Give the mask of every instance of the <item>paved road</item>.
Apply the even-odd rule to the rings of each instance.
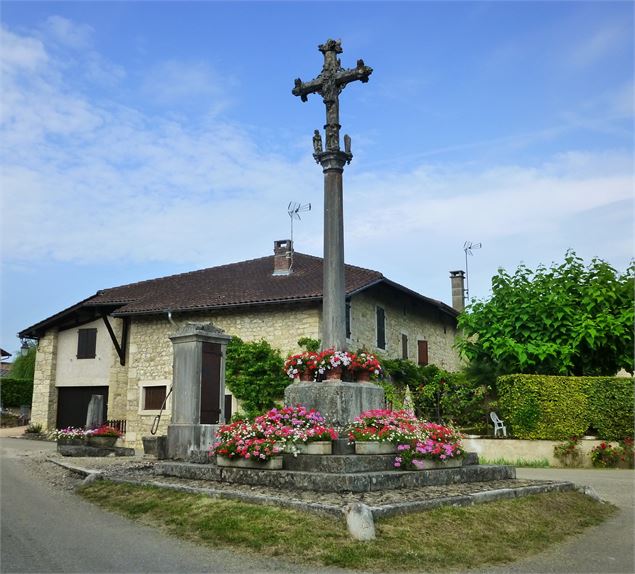
[[[518,478],[557,480],[564,480],[593,487],[600,497],[618,506],[620,510],[616,515],[598,526],[588,529],[581,534],[551,548],[547,551],[535,556],[515,563],[511,565],[474,571],[490,574],[550,574],[554,573],[567,574],[633,574],[635,570],[634,548],[635,532],[634,526],[635,504],[635,473],[630,470],[540,469],[520,468],[516,470]]]
[[[167,572],[191,573],[208,572],[238,573],[279,572],[315,572],[316,569],[304,570],[292,565],[269,559],[265,562],[256,558],[227,551],[201,547],[170,537],[121,517],[104,511],[69,492],[60,492],[28,472],[21,459],[31,454],[56,448],[52,443],[5,438],[0,438],[1,561],[0,573],[48,573],[53,572],[76,573],[134,573]],[[323,569],[319,572],[344,572],[336,569]]]
[[[41,452],[54,450],[55,444],[46,442],[0,438],[1,563],[0,573],[43,572],[89,573],[98,572],[229,572],[322,572],[344,572],[336,569],[305,569],[271,560],[265,564],[250,557],[226,551],[204,548],[168,537],[119,516],[105,512],[71,493],[58,491],[28,472],[21,459]],[[635,472],[622,470],[517,469],[518,478],[568,480],[593,487],[601,497],[617,505],[621,511],[608,521],[531,558],[507,566],[471,571],[491,574],[584,573],[635,573],[633,554],[635,499]]]

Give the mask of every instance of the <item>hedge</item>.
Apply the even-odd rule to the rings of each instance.
[[[0,380],[0,396],[3,407],[19,407],[25,405],[31,405],[33,392],[33,381],[25,379],[20,379],[9,377],[2,377]]]
[[[574,436],[582,436],[592,427],[602,439],[617,440],[633,435],[634,401],[634,379],[623,377],[573,377],[517,374],[502,376],[497,379],[499,414],[510,428],[510,434],[518,438],[562,440]]]

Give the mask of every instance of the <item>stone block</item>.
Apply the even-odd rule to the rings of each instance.
[[[335,380],[336,381],[310,382],[301,382],[293,383],[285,389],[285,404],[294,406],[300,404],[308,408],[312,408],[320,412],[331,425],[340,428],[347,426],[361,413],[367,410],[385,408],[384,392],[382,388],[372,383],[351,382]]]
[[[305,472],[316,472],[341,474],[385,471],[394,470],[393,466],[395,455],[366,456],[346,455],[321,455],[308,456],[300,454],[296,457],[290,454],[284,454],[284,469]]]
[[[355,540],[365,541],[375,539],[376,536],[373,516],[372,512],[368,506],[362,503],[350,503],[345,509],[345,513],[348,531],[351,537]]]

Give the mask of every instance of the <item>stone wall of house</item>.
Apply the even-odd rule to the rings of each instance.
[[[53,430],[56,424],[57,402],[57,391],[55,385],[58,334],[57,330],[50,330],[38,342],[35,364],[33,398],[31,416],[32,424],[42,424],[43,430]]]
[[[108,374],[108,384],[109,388],[108,403],[108,411],[107,415],[109,419],[127,419],[127,401],[129,356],[126,356],[125,366],[120,364],[120,358],[111,340],[110,343],[110,362]],[[109,321],[117,340],[121,345],[122,339],[124,321],[119,318],[114,318],[110,317]],[[106,328],[103,324],[99,329]]]
[[[408,341],[408,358],[416,362],[418,358],[418,340],[428,341],[429,363],[450,371],[455,371],[461,369],[461,363],[457,352],[453,347],[456,335],[456,321],[432,305],[412,299],[396,298],[392,292],[380,287],[376,289],[370,289],[351,298],[351,337],[349,341],[349,348],[354,351],[362,347],[390,358],[402,358],[402,335],[406,334]],[[376,309],[380,305],[385,311],[385,327],[386,349],[377,348]]]
[[[178,328],[169,322],[166,316],[136,317],[132,320],[129,335],[127,383],[127,445],[141,448],[141,437],[150,435],[150,429],[157,413],[143,410],[142,406],[144,387],[164,383],[168,389],[172,383],[172,345],[169,337]],[[201,322],[211,322],[228,334],[239,337],[245,341],[265,339],[275,348],[281,350],[283,354],[298,351],[297,340],[302,337],[318,338],[320,330],[320,315],[317,306],[282,306],[254,308],[243,311],[234,310],[211,313],[186,313],[174,314],[173,319],[178,326],[188,321]],[[170,398],[156,434],[166,434],[170,416]]]

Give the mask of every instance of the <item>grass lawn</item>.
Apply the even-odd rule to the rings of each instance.
[[[395,571],[408,570],[445,571],[513,561],[537,552],[589,526],[600,523],[615,512],[615,506],[599,503],[577,492],[543,494],[512,500],[505,500],[463,508],[447,507],[419,513],[382,519],[376,522],[377,539],[370,542],[357,542],[348,538],[345,521],[286,509],[216,499],[204,496],[151,487],[96,481],[81,490],[82,496],[99,505],[149,525],[162,528],[167,533],[205,544],[256,552],[261,556],[282,556],[289,561],[375,571]]]

